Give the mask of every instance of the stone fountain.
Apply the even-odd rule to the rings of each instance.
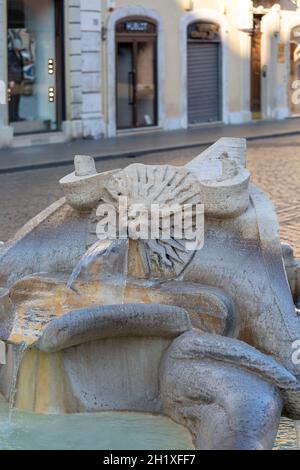
[[[295,305],[299,300],[299,267],[290,248],[280,244],[278,223],[273,205],[262,192],[251,184],[246,164],[246,141],[223,138],[184,167],[132,165],[123,170],[98,173],[91,157],[75,157],[75,172],[59,181],[66,196],[48,208],[22,228],[15,238],[0,248],[0,338],[6,345],[6,364],[0,367],[0,391],[12,407],[28,411],[51,414],[117,410],[139,411],[164,414],[188,428],[198,449],[272,449],[281,415],[300,420],[300,366],[295,359],[295,346],[300,338],[300,324]],[[170,237],[146,239],[130,229],[125,236],[114,239],[99,239],[98,226],[103,217],[100,205],[109,204],[118,211],[118,199],[121,195],[131,202],[146,204],[203,204],[205,216],[203,249],[187,249],[186,240]],[[133,221],[137,215],[128,213]]]

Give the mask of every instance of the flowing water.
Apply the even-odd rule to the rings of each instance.
[[[17,345],[14,345],[14,352],[15,356],[14,363],[14,367],[12,375],[12,378],[10,386],[9,404],[9,408],[11,411],[14,407],[17,394],[17,384],[19,369],[24,356],[28,346],[25,342],[23,342]]]
[[[119,287],[118,291],[119,293],[118,298],[113,300],[115,304],[123,304],[124,300],[128,270],[128,257],[129,243],[128,239],[119,239],[115,240],[100,240],[90,247],[74,269],[67,284],[67,288],[71,289],[80,294],[76,289],[75,284],[79,277],[87,272],[90,268],[97,271],[88,274],[96,276],[99,282],[107,282]]]
[[[109,240],[104,240],[102,241],[98,241],[88,249],[77,265],[75,267],[71,275],[67,284],[67,289],[73,289],[74,284],[82,272],[95,262],[96,259],[101,257],[109,253],[114,247],[114,243]]]

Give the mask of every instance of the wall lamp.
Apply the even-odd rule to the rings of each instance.
[[[108,12],[113,12],[115,10],[116,6],[116,1],[114,0],[107,0],[107,8]]]
[[[50,103],[54,103],[55,99],[55,88],[52,86],[51,85],[48,89],[48,100]]]
[[[50,58],[48,60],[48,71],[49,75],[53,75],[54,73],[54,59]]]

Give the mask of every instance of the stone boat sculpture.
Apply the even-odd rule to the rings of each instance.
[[[246,142],[242,139],[222,139],[184,167],[132,165],[124,169],[98,174],[92,158],[75,157],[75,172],[60,181],[65,196],[28,223],[0,252],[0,338],[6,345],[6,364],[0,367],[0,391],[13,406],[23,410],[45,413],[69,413],[111,410],[131,410],[165,414],[190,429],[197,449],[272,449],[282,414],[296,420],[300,420],[300,367],[296,349],[300,334],[300,324],[295,305],[298,300],[298,266],[289,247],[280,245],[278,223],[273,205],[265,195],[250,183],[250,175],[246,168]],[[144,239],[128,229],[127,236],[113,240],[99,240],[97,228],[103,214],[99,208],[104,203],[116,207],[119,196],[126,196],[130,202],[149,204],[203,204],[205,213],[203,249],[186,250],[185,240],[172,237]],[[137,215],[129,212],[132,221]]]

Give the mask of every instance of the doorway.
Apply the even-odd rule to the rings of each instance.
[[[222,68],[220,27],[217,24],[204,22],[196,22],[189,25],[188,29],[187,66],[188,78],[187,82],[188,112],[188,125],[194,125],[212,122],[217,122],[222,120],[221,104],[222,102],[222,85],[221,72]]]
[[[8,0],[7,24],[8,44],[7,54],[8,58],[8,89],[9,111],[9,123],[14,129],[14,134],[26,134],[59,130],[63,119],[63,2],[58,0]]]
[[[152,22],[142,18],[131,18],[117,22],[116,39],[116,75],[117,129],[120,130],[157,126],[157,30],[156,25]]]
[[[254,23],[251,40],[251,111],[253,119],[261,119],[262,108],[261,97],[261,88],[262,90],[261,81],[261,50],[262,38],[261,25],[262,15],[254,15]]]

